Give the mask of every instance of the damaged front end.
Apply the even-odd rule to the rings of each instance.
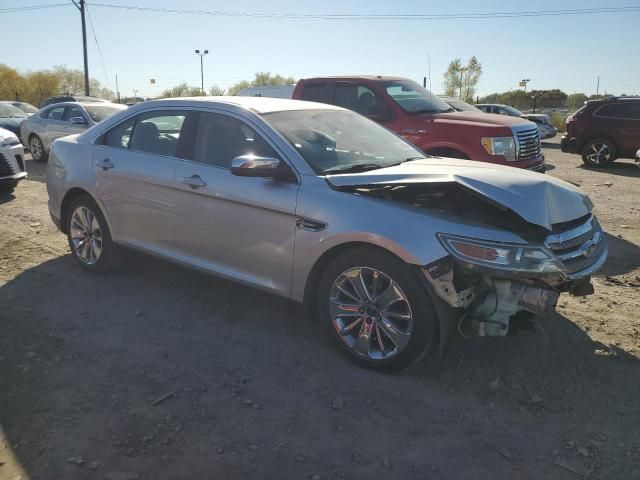
[[[443,234],[437,235],[450,255],[422,268],[425,277],[437,295],[451,307],[460,311],[460,320],[466,319],[479,336],[504,336],[509,332],[510,322],[521,310],[542,316],[554,312],[560,293],[569,292],[580,297],[594,292],[589,277],[606,261],[607,247],[603,232],[594,216],[588,216],[568,224],[555,226],[555,231],[539,242],[533,242],[527,245],[490,242]]]

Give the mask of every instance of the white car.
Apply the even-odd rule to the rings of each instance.
[[[0,128],[0,191],[5,192],[12,192],[17,185],[19,181],[27,176],[24,165],[24,149],[17,136],[12,132],[6,129]]]

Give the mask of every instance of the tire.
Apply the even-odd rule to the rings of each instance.
[[[582,160],[587,166],[597,168],[603,167],[613,162],[616,158],[616,149],[614,144],[610,141],[606,139],[597,138],[587,141],[582,148]]]
[[[0,183],[0,192],[7,194],[9,194],[13,193],[18,183],[17,181],[13,182],[10,182]]]
[[[88,271],[95,272],[105,272],[114,269],[118,264],[118,254],[116,245],[113,243],[107,223],[100,209],[96,203],[90,196],[84,195],[73,201],[66,216],[68,241],[72,254],[81,267]],[[88,230],[87,225],[92,227]]]
[[[40,138],[36,134],[32,134],[29,138],[29,149],[31,153],[33,160],[37,162],[46,162],[48,158],[48,155]]]
[[[376,370],[399,370],[410,366],[432,351],[437,339],[437,314],[427,292],[411,267],[386,251],[373,247],[362,247],[345,252],[331,261],[322,275],[317,290],[316,307],[320,322],[330,330],[330,334],[341,351],[358,364]],[[351,280],[365,279],[361,284],[368,285],[365,289],[356,290]],[[389,304],[387,300],[402,298]]]

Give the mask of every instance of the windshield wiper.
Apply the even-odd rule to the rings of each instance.
[[[385,165],[383,165],[372,163],[364,163],[362,164],[357,164],[349,166],[339,168],[335,168],[322,171],[322,174],[326,175],[335,174],[355,173],[368,171],[385,167]]]

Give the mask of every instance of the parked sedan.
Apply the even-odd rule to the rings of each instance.
[[[524,113],[513,107],[507,105],[495,104],[477,104],[476,107],[486,113],[491,113],[503,115],[521,117],[536,123],[540,134],[541,139],[546,139],[555,137],[559,131],[550,122],[549,116],[545,114],[536,114]]]
[[[24,150],[17,136],[11,131],[0,128],[0,191],[7,192],[11,192],[17,186],[18,182],[27,176],[24,165]]]
[[[28,103],[19,101],[0,101],[0,105],[5,104],[11,105],[17,108],[23,112],[27,115],[31,115],[37,112],[38,108]]]
[[[99,103],[95,102],[86,103],[72,102],[55,103],[44,108],[36,114],[29,117],[22,122],[20,128],[20,136],[24,145],[28,147],[34,160],[40,162],[46,161],[53,141],[58,138],[73,134],[80,133],[116,113],[128,107],[122,105],[103,102]]]
[[[590,275],[602,265],[607,255],[606,239],[592,211],[590,199],[573,185],[535,172],[464,160],[430,157],[380,125],[352,111],[326,104],[259,97],[200,98],[147,101],[116,115],[84,133],[59,139],[53,145],[47,173],[48,205],[54,223],[67,235],[72,254],[82,269],[99,273],[115,266],[121,244],[305,303],[332,334],[336,345],[353,360],[372,368],[400,368],[445,345],[461,321],[482,336],[507,334],[512,316],[522,310],[544,314],[553,311],[560,292],[590,293]]]
[[[10,131],[19,136],[20,128],[20,124],[27,116],[24,112],[10,104],[6,104],[0,103],[0,128],[2,128]]]

